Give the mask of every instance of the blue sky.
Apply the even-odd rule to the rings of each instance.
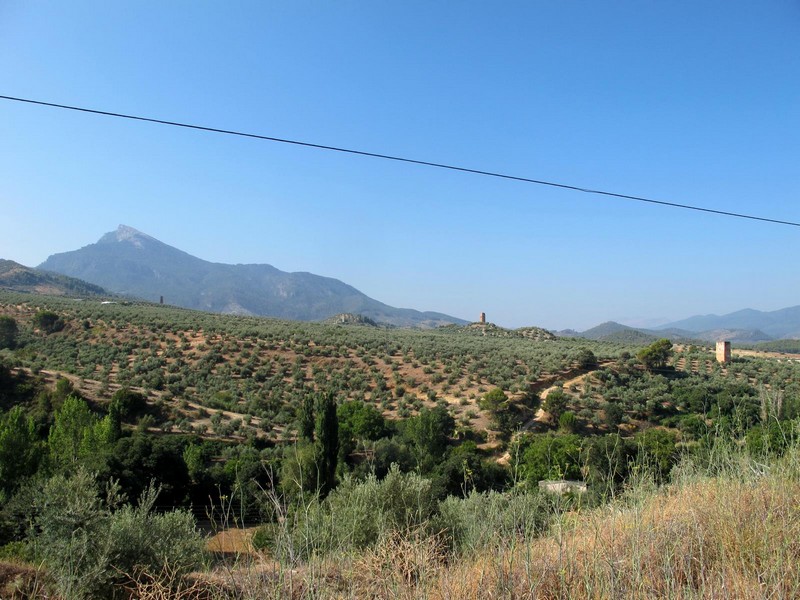
[[[554,2],[110,2],[1,0],[0,9],[0,94],[251,132],[439,162],[800,222],[800,5],[796,1]],[[123,222],[201,258],[218,262],[271,264],[286,271],[308,271],[340,279],[389,304],[476,319],[481,310],[499,325],[587,328],[605,320],[676,319],[699,313],[723,313],[746,307],[769,310],[800,304],[796,259],[800,229],[706,215],[471,175],[0,101],[0,256],[35,266],[51,254],[85,246]]]

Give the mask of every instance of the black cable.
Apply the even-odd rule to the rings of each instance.
[[[249,133],[138,116],[47,102],[10,96],[0,95],[0,99],[69,110],[185,128],[263,140],[382,159],[486,176],[505,179],[587,193],[689,210],[758,221],[791,226],[800,227],[800,223],[707,208],[652,199],[643,197],[586,188],[565,184],[494,172],[377,153]]]

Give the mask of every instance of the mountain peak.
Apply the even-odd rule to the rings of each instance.
[[[373,321],[402,326],[435,327],[444,323],[465,323],[459,319],[444,314],[391,307],[369,297],[352,287],[336,279],[305,273],[287,273],[266,264],[234,265],[208,262],[164,243],[127,225],[120,225],[116,230],[105,234],[98,242],[74,251],[51,255],[39,268],[83,279],[102,286],[112,292],[155,301],[166,298],[170,304],[195,309],[237,314],[259,315],[308,321],[325,319],[340,313],[358,314]]]
[[[137,247],[141,247],[144,240],[155,240],[152,237],[139,231],[132,227],[122,224],[121,223],[115,231],[107,233],[101,237],[98,243],[130,242]]]

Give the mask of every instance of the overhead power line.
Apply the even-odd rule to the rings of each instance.
[[[0,99],[5,100],[87,113],[209,132],[250,138],[349,154],[382,159],[503,179],[628,200],[719,215],[796,227],[800,227],[800,223],[741,213],[712,209],[693,205],[671,202],[644,197],[593,189],[578,186],[483,170],[372,152],[275,137],[251,133],[139,116],[54,103],[11,96],[0,95]]]

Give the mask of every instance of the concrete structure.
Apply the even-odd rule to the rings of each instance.
[[[716,344],[716,359],[719,363],[726,364],[731,362],[731,341],[718,341]]]
[[[562,495],[568,493],[585,493],[587,490],[587,485],[585,481],[569,480],[543,480],[538,482],[538,485],[540,489],[546,492]]]
[[[481,324],[485,324],[486,322],[486,317],[485,312],[481,312],[480,314],[479,321]]]

